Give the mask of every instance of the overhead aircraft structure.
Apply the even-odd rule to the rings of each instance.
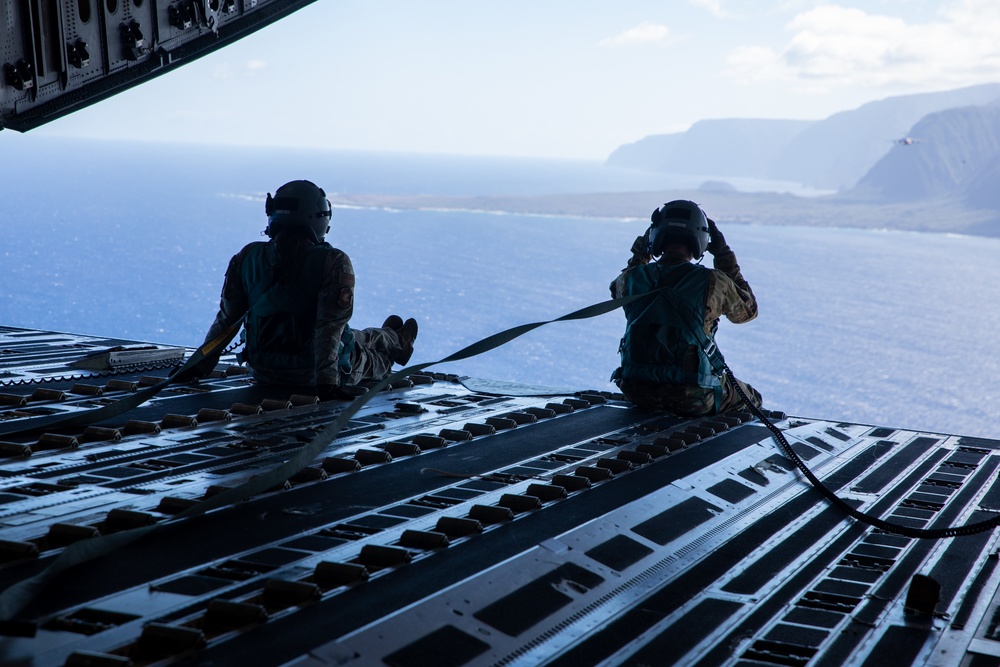
[[[227,45],[313,2],[312,0],[66,0],[3,0],[4,17],[0,56],[3,69],[0,90],[0,127],[24,132],[155,77]]]
[[[354,398],[256,383],[230,347],[210,375],[199,382],[176,383],[171,373],[191,349],[98,335],[9,326],[0,321],[0,664],[21,667],[106,667],[242,665],[261,667],[548,667],[684,665],[711,667],[813,667],[909,665],[1000,667],[1000,480],[1000,440],[744,409],[698,419],[635,410],[620,393],[585,388],[554,389],[412,368]],[[308,4],[308,0],[4,0],[0,118],[5,128],[27,131],[211,52]]]

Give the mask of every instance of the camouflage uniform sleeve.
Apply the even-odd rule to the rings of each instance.
[[[714,262],[715,268],[708,293],[706,306],[706,332],[724,315],[733,323],[742,323],[750,321],[757,316],[758,310],[756,299],[747,281],[742,275],[734,253],[730,248],[715,255]]]
[[[353,314],[355,277],[351,262],[347,254],[334,248],[326,257],[323,282],[318,295],[317,303],[316,326],[314,338],[316,385],[332,385],[336,386],[340,384],[340,373],[338,364],[340,342],[345,327]]]
[[[248,309],[247,297],[243,287],[240,275],[240,269],[243,253],[242,251],[231,258],[225,274],[218,313],[207,333],[203,345],[219,336],[242,317]],[[206,377],[218,363],[222,350],[207,357],[193,369],[193,375],[199,377]]]
[[[220,301],[219,311],[205,338],[205,343],[221,334],[244,315],[248,309],[247,296],[244,290],[240,273],[240,268],[243,256],[242,250],[230,260],[225,276]]]
[[[610,283],[609,287],[612,298],[619,298],[625,293],[625,281],[628,274],[632,269],[632,266],[623,270],[615,280]]]

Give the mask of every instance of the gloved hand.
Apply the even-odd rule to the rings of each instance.
[[[710,240],[706,250],[714,256],[722,252],[728,251],[729,248],[723,235],[713,220],[709,218],[707,220],[710,236]]]
[[[631,247],[632,256],[627,264],[631,267],[641,264],[646,264],[652,259],[649,253],[649,240],[648,236],[649,232],[648,228],[645,234],[636,238]]]
[[[205,359],[180,374],[181,365],[170,370],[169,375],[174,383],[183,383],[194,382],[208,377],[214,369],[216,364],[214,360]]]

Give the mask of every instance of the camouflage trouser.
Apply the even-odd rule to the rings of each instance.
[[[646,410],[668,412],[684,417],[697,417],[716,414],[714,390],[695,386],[654,383],[628,379],[623,379],[620,383],[621,391],[629,401],[638,407]],[[729,382],[728,377],[722,376],[723,398],[718,414],[745,406],[743,400]],[[740,386],[757,407],[762,406],[762,397],[753,387],[737,379]]]
[[[354,385],[367,381],[377,381],[385,378],[391,373],[394,357],[401,349],[399,338],[397,332],[390,328],[368,328],[361,330],[354,329],[354,346],[351,356],[351,372],[347,375],[342,377],[342,384]]]

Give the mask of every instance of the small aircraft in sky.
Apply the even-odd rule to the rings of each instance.
[[[922,139],[915,138],[907,136],[897,139],[889,140],[896,144],[907,146],[922,142]]]

